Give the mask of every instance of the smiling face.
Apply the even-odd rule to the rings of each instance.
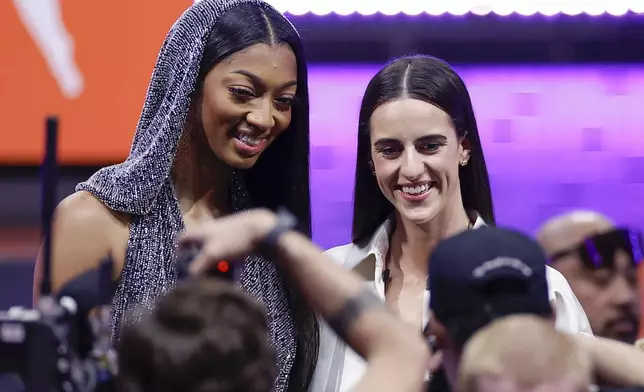
[[[292,107],[296,99],[297,73],[297,64],[295,55],[289,46],[284,44],[279,45],[255,44],[216,65],[205,77],[201,105],[201,120],[207,141],[211,149],[220,160],[232,167],[243,169],[252,167],[265,149],[290,126]]]
[[[459,139],[448,114],[432,104],[419,100],[407,98],[388,102],[380,106],[374,111],[370,121],[371,157],[378,184],[383,194],[394,206],[401,217],[417,224],[426,223],[438,215],[447,205],[461,203],[459,176],[459,165],[469,159],[470,152],[465,146],[467,141]]]

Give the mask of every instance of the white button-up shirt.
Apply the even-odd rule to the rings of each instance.
[[[366,367],[364,360],[341,340],[335,334],[326,323],[322,323],[318,361],[313,381],[309,390],[311,392],[348,392],[353,390],[364,375]],[[394,224],[390,218],[376,231],[368,244],[363,247],[353,244],[349,244],[332,248],[326,252],[334,261],[348,269],[353,269],[367,280],[365,284],[374,290],[384,302],[385,298],[385,283],[382,276],[389,247],[389,240]],[[592,334],[588,319],[581,305],[563,275],[551,267],[547,267],[547,276],[550,300],[556,310],[556,328],[563,332]],[[423,325],[427,324],[429,313],[429,290],[424,294]],[[473,229],[485,226],[485,222],[479,217],[474,224]]]

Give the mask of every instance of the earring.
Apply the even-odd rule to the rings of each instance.
[[[466,166],[468,161],[466,160],[464,160],[460,162],[460,165],[464,167],[465,166]]]

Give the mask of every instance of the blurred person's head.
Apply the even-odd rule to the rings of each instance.
[[[570,336],[557,331],[552,324],[538,317],[526,315],[516,315],[500,319],[478,331],[468,342],[463,351],[459,371],[458,392],[587,392],[592,380],[592,366],[589,354]]]
[[[538,240],[548,255],[550,264],[564,275],[588,316],[593,332],[598,335],[631,343],[635,341],[639,328],[639,295],[637,265],[643,259],[641,234],[632,230],[615,228],[614,224],[606,217],[594,212],[586,211],[575,211],[549,219],[539,230]]]
[[[437,218],[447,220],[465,212],[476,211],[488,224],[494,224],[494,215],[488,174],[470,97],[464,82],[448,64],[433,57],[417,55],[399,58],[385,65],[372,79],[366,88],[360,109],[354,194],[353,243],[358,243],[369,239],[383,222],[395,211],[399,219],[418,225],[422,225]]]
[[[549,300],[545,254],[539,245],[528,237],[518,232],[499,228],[486,227],[467,231],[439,242],[429,259],[429,270],[430,306],[432,317],[427,333],[435,336],[438,348],[443,352],[445,370],[450,378],[454,382],[462,349],[468,340],[479,330],[495,320],[509,315],[526,314],[538,316],[554,324],[554,312]]]
[[[213,278],[193,278],[178,284],[174,290],[160,300],[156,309],[139,323],[124,325],[118,342],[119,364],[118,386],[120,391],[127,392],[269,392],[272,388],[276,373],[276,358],[274,350],[269,346],[267,325],[263,309],[236,286]]]

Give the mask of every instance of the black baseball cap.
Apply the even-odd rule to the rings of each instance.
[[[454,343],[461,347],[478,330],[497,318],[513,314],[525,313],[546,316],[552,315],[546,276],[546,256],[543,250],[535,241],[523,234],[513,230],[489,227],[485,227],[467,231],[444,240],[439,243],[429,259],[429,269],[428,284],[430,291],[430,299],[429,306],[437,320],[443,324]]]

